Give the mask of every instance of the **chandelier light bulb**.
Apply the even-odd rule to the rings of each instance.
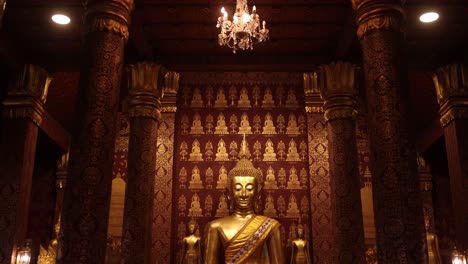
[[[435,12],[427,12],[423,14],[422,14],[419,18],[421,22],[426,23],[430,23],[435,21],[438,20],[439,16],[439,14]]]
[[[243,22],[248,23],[250,21],[250,17],[249,14],[245,13],[243,15]]]

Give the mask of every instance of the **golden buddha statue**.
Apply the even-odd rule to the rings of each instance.
[[[264,123],[263,130],[262,134],[277,134],[276,129],[273,122],[273,118],[271,114],[269,113],[267,113],[265,117],[265,119]]]
[[[214,134],[229,134],[228,129],[227,125],[226,127],[226,122],[225,117],[223,113],[220,113],[217,118],[217,124],[215,128]]]
[[[238,134],[252,134],[252,132],[248,117],[248,115],[244,112],[241,117],[240,125]]]
[[[267,174],[265,180],[265,189],[278,189],[275,173],[272,167],[273,166],[269,166],[269,167],[267,170]]]
[[[199,88],[195,88],[193,92],[193,94],[191,104],[192,107],[203,107],[203,102],[201,93]]]
[[[296,196],[295,198],[294,194],[291,194],[288,205],[287,213],[286,217],[291,218],[299,218],[300,216],[300,210],[299,212]]]
[[[426,236],[428,253],[428,263],[431,264],[440,264],[442,263],[440,254],[439,249],[438,238],[436,234],[432,232],[431,233],[430,223],[430,219],[425,219]]]
[[[226,196],[225,195],[221,195],[219,201],[218,207],[216,211],[216,217],[224,217],[229,215],[229,208]]]
[[[232,205],[232,209],[233,213],[229,216],[215,220],[207,224],[205,235],[205,264],[224,263],[228,263],[261,264],[265,263],[276,264],[283,264],[285,261],[281,238],[280,223],[273,219],[265,216],[260,216],[255,213],[260,196],[261,187],[259,178],[261,174],[243,154],[240,160],[233,169],[228,172],[228,184],[226,192]],[[243,144],[243,149],[245,149],[245,138]]]
[[[227,152],[226,145],[225,141],[223,139],[219,139],[221,140],[218,142],[217,153],[214,155],[216,156],[215,161],[227,161],[229,160],[229,156]]]
[[[190,134],[204,134],[203,129],[203,127],[201,121],[201,117],[199,113],[195,113],[193,117],[192,125],[190,129]]]
[[[217,94],[214,106],[216,108],[223,108],[227,107],[227,101],[225,95],[224,90],[223,88],[219,88],[217,92]]]
[[[180,263],[183,264],[202,264],[201,245],[201,238],[195,234],[198,228],[198,224],[193,219],[187,224],[188,232],[189,230],[189,235],[183,238],[181,242],[182,246],[182,250],[183,255],[182,259]]]
[[[295,108],[299,107],[299,105],[296,98],[296,95],[293,89],[289,89],[286,101],[286,107],[289,108]]]
[[[264,98],[262,102],[262,107],[266,108],[269,107],[275,107],[275,103],[274,102],[272,93],[270,89],[268,87],[265,91]]]
[[[287,184],[287,189],[301,189],[300,182],[298,177],[296,168],[293,165],[290,170],[290,174],[288,183]]]
[[[203,161],[202,155],[200,147],[200,144],[198,140],[196,138],[192,143],[192,147],[191,152],[189,155],[189,161]]]
[[[219,170],[219,174],[216,189],[225,189],[227,186],[227,179],[228,177],[226,168],[225,168],[223,164]]]
[[[277,215],[277,211],[275,208],[273,196],[272,196],[270,192],[266,198],[265,204],[265,208],[263,212],[264,215],[272,217],[276,217]]]
[[[277,161],[276,154],[274,150],[273,143],[270,139],[268,139],[265,146],[265,152],[263,156],[264,156],[263,161]]]
[[[238,104],[238,107],[249,108],[251,107],[251,105],[248,94],[248,90],[244,87],[243,87],[240,92]]]
[[[297,125],[296,117],[292,112],[289,116],[288,125],[286,130],[286,134],[300,134],[299,129],[299,127]]]
[[[297,227],[296,228],[296,232],[297,238],[292,241],[291,244],[291,259],[290,264],[311,264],[309,245],[308,241],[304,239],[304,229],[303,225],[299,223]]]
[[[203,184],[201,180],[200,171],[197,165],[196,167],[196,164],[192,170],[192,175],[191,179],[189,183],[189,189],[199,189],[203,188]]]
[[[200,199],[196,192],[192,197],[192,201],[189,210],[189,215],[196,217],[201,217],[203,216],[202,211],[201,205],[200,203]]]
[[[288,150],[286,161],[301,161],[299,154],[297,150],[297,146],[295,141],[293,140],[295,139],[291,139]]]

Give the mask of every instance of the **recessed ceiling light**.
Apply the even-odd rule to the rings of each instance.
[[[419,17],[419,18],[421,22],[426,23],[434,22],[435,21],[439,18],[439,14],[435,12],[427,12],[423,14]]]
[[[65,25],[70,23],[70,18],[68,16],[61,14],[56,14],[51,17],[54,22],[58,24]]]

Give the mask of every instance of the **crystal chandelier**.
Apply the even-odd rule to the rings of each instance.
[[[252,9],[252,14],[249,14],[247,0],[237,0],[236,7],[236,11],[233,16],[233,20],[231,22],[228,18],[228,14],[224,8],[221,9],[222,16],[219,17],[217,23],[217,28],[221,28],[221,32],[218,36],[218,42],[220,46],[225,45],[233,49],[233,54],[239,49],[245,50],[248,49],[253,49],[253,44],[265,41],[269,38],[269,31],[266,27],[266,23],[264,20],[261,26],[259,16],[256,12],[256,8],[254,5]]]

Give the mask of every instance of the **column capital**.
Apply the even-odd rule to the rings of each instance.
[[[127,66],[129,90],[129,117],[149,117],[155,119],[160,119],[161,99],[164,94],[164,86],[165,68],[159,64],[151,63],[140,63]]]
[[[176,102],[177,94],[179,87],[180,78],[180,74],[176,72],[170,71],[166,72],[166,73],[164,77],[164,85],[163,89],[164,93],[164,97],[161,101],[162,105],[161,112],[164,113],[172,113],[177,111]]]
[[[128,40],[129,34],[128,27],[130,23],[131,13],[134,7],[134,0],[108,0],[104,1],[100,0],[88,0],[84,2],[86,7],[85,19],[86,33],[101,31],[106,31],[113,32],[122,36],[126,40]]]
[[[378,30],[382,29],[394,31],[402,31],[401,21],[402,21],[404,14],[402,7],[402,0],[352,0],[353,7],[356,12],[356,23],[358,27],[357,32],[358,38],[360,39],[368,32],[372,30]]]
[[[468,66],[461,64],[454,64],[441,67],[433,74],[433,80],[435,85],[437,96],[437,100],[440,107],[439,111],[441,124],[445,127],[452,121],[456,119],[468,119]]]
[[[335,119],[346,118],[355,118],[357,114],[357,108],[356,97],[358,93],[356,86],[356,80],[358,70],[358,66],[345,62],[339,62],[318,66],[318,84],[320,91],[321,97],[324,101],[324,108],[325,112],[324,116],[326,121]]]
[[[315,72],[306,72],[308,73],[303,73],[304,86],[305,98],[305,109],[306,113],[323,113],[323,101],[320,97],[320,94],[318,86],[317,73]]]
[[[42,122],[42,117],[44,112],[43,105],[45,104],[49,85],[52,79],[49,75],[46,70],[38,66],[30,64],[25,64],[23,69],[9,85],[7,97],[2,103],[4,107],[3,113],[3,117],[7,119],[21,119],[28,118],[38,125]]]

